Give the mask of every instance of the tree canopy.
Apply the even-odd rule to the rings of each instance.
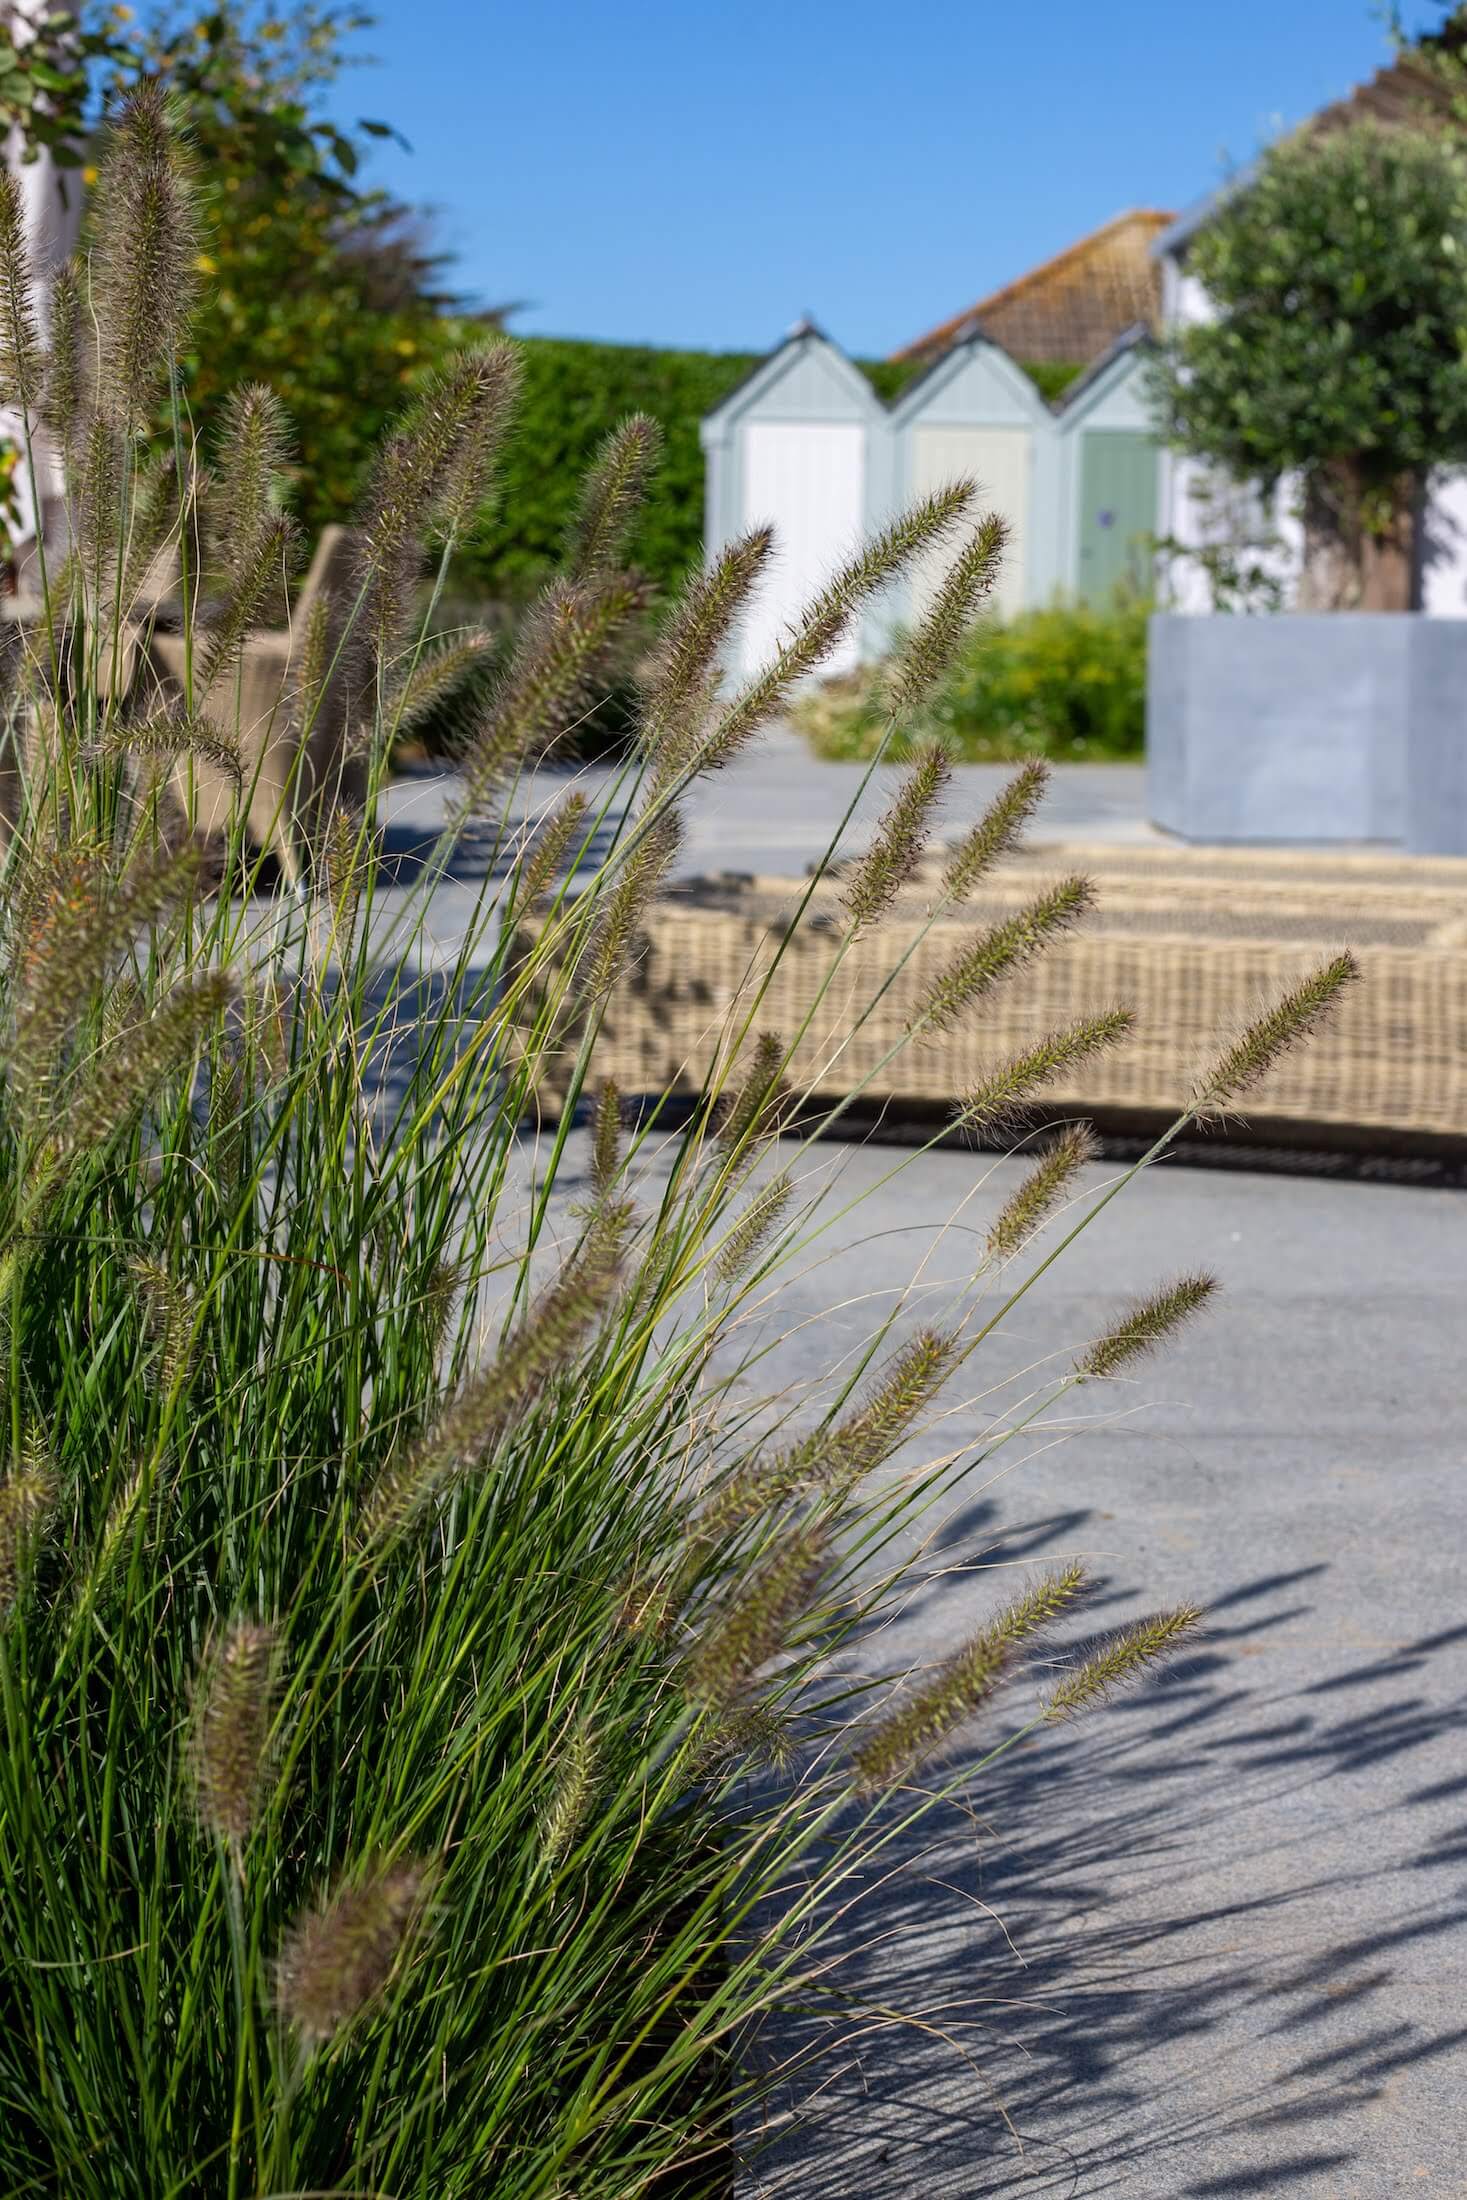
[[[1363,121],[1327,134],[1301,133],[1272,148],[1194,241],[1188,264],[1211,298],[1216,318],[1175,328],[1164,347],[1156,375],[1166,437],[1174,446],[1243,480],[1271,486],[1287,475],[1299,479],[1308,516],[1362,553],[1391,534],[1428,469],[1467,460],[1467,167],[1452,135]]]

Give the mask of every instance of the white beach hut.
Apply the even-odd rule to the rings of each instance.
[[[865,377],[818,328],[803,322],[701,424],[707,466],[706,533],[709,555],[752,526],[771,522],[776,532],[776,558],[740,629],[737,672],[766,662],[804,606],[863,537],[888,517],[892,503],[890,419]],[[863,626],[850,634],[826,669],[844,670],[871,652],[872,633]]]

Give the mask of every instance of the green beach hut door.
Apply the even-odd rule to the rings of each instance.
[[[1156,530],[1158,481],[1156,445],[1148,435],[1133,431],[1093,429],[1082,435],[1079,557],[1076,584],[1080,599],[1093,603],[1106,602],[1121,585],[1149,592],[1153,539]]]

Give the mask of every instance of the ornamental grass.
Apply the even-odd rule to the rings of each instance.
[[[390,437],[370,488],[351,597],[311,623],[287,695],[301,762],[286,800],[304,863],[292,881],[245,832],[258,732],[210,706],[291,579],[297,551],[277,495],[290,432],[268,391],[241,392],[218,450],[199,452],[175,397],[172,450],[144,441],[186,333],[194,237],[187,158],[161,101],[141,96],[119,120],[100,187],[95,249],[57,287],[44,340],[21,247],[19,192],[0,196],[4,396],[65,470],[67,528],[48,537],[37,616],[12,636],[4,740],[15,793],[1,867],[0,1017],[7,1057],[0,1137],[0,2191],[99,2200],[347,2194],[407,2200],[599,2200],[724,2190],[729,2123],[757,2088],[749,2031],[808,1978],[844,1888],[936,1798],[1022,1734],[1108,1695],[1197,1624],[1184,1606],[1119,1639],[1046,1705],[1005,1695],[1023,1644],[1084,1596],[1077,1569],[1012,1595],[938,1673],[880,1689],[844,1652],[902,1592],[915,1516],[1014,1432],[977,1423],[960,1459],[896,1476],[890,1467],[1013,1304],[1118,1188],[1076,1193],[1080,1145],[1054,1147],[994,1231],[966,1301],[941,1328],[885,1326],[814,1414],[760,1394],[746,1316],[820,1233],[791,1055],[749,997],[712,1052],[706,1105],[687,1123],[628,1109],[596,1079],[596,1019],[636,959],[639,919],[669,870],[687,789],[751,744],[879,586],[977,516],[968,484],[916,506],[837,574],[763,674],[731,691],[722,652],[771,550],[762,533],[734,545],[665,612],[635,753],[609,791],[525,802],[526,775],[589,706],[647,598],[627,551],[658,436],[639,419],[613,437],[582,499],[566,557],[480,706],[439,837],[406,884],[383,865],[375,821],[396,733],[451,674],[407,619],[426,562],[441,578],[512,429],[515,355],[496,343],[444,366]],[[916,1020],[919,1034],[972,1013],[1082,910],[1079,881],[951,971]],[[1050,1396],[1099,1383],[1202,1303],[1193,1277],[1097,1320]],[[848,936],[879,920],[922,846],[941,774],[924,760],[852,892]],[[989,526],[908,654],[903,697],[915,708],[982,603],[1003,530]],[[131,696],[117,666],[157,610],[141,578],[171,557],[184,644],[180,693]],[[1058,1062],[1125,1037],[1124,1015],[1098,1013],[967,1100],[974,1118],[1010,1117]],[[1339,965],[1233,1047],[1197,1105],[1220,1105],[1347,980]],[[1033,772],[959,843],[952,897],[1005,849],[1040,789]],[[583,1037],[559,1124],[536,1127],[536,1092],[565,1008]],[[434,901],[469,840],[481,856],[469,922],[435,950]],[[197,831],[196,775],[225,764],[239,797],[222,832]]]

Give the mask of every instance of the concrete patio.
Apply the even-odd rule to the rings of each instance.
[[[1225,1287],[1219,1307],[1164,1357],[1083,1403],[1084,1423],[1035,1432],[965,1494],[930,1555],[933,1580],[879,1647],[882,1663],[939,1659],[1015,1585],[1012,1568],[1082,1557],[1104,1584],[1089,1618],[1098,1629],[1186,1596],[1208,1608],[1202,1649],[1146,1692],[1021,1749],[928,1827],[927,1845],[850,1914],[844,1929],[846,2007],[780,2037],[781,2052],[820,2043],[826,2053],[792,2088],[809,2121],[751,2166],[743,2190],[764,2200],[893,2200],[1015,2192],[1189,2200],[1276,2193],[1294,2200],[1373,2200],[1417,2190],[1459,2194],[1467,2060],[1467,1615],[1461,1593],[1461,1479],[1467,1444],[1459,1349],[1467,1270],[1467,1203],[1459,1192],[1167,1167],[1130,1187],[1015,1313],[967,1379],[985,1420],[1025,1368],[1078,1347],[1122,1296],[1190,1262],[1213,1266]],[[770,1321],[784,1334],[770,1378],[816,1379],[927,1259],[912,1318],[944,1304],[1013,1168],[955,1152],[924,1156],[879,1186],[901,1157],[867,1150],[836,1162],[846,1188],[874,1187],[825,1265],[787,1290]],[[1032,1707],[1042,1674],[1022,1681],[980,1732],[992,1739]]]

